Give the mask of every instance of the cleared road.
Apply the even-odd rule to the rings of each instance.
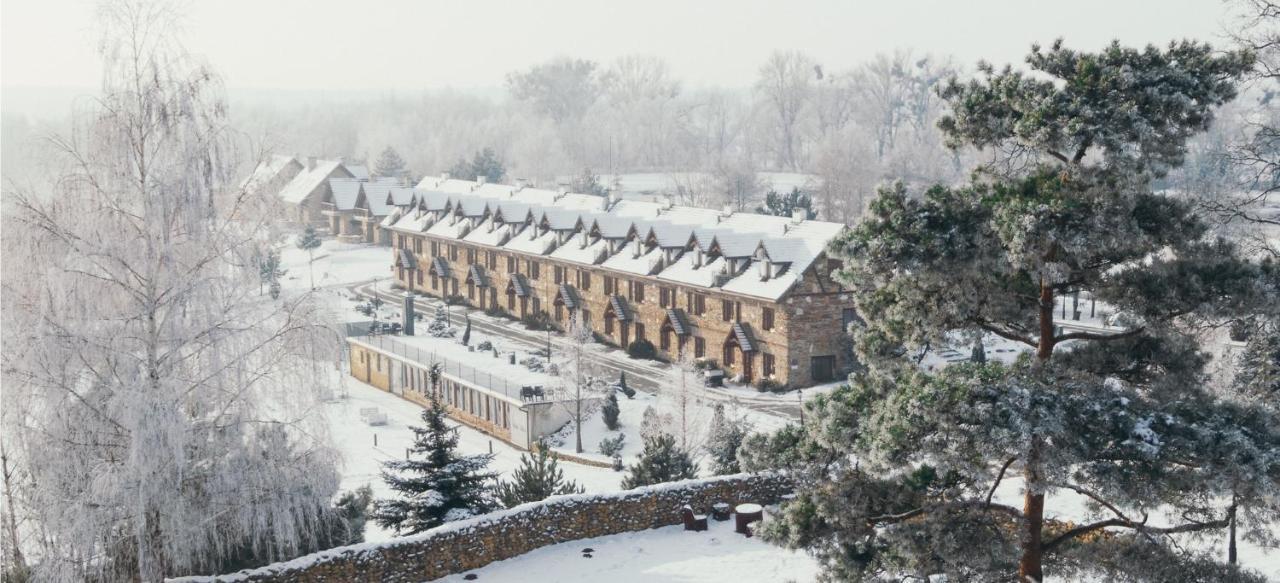
[[[629,385],[647,392],[659,393],[663,391],[670,373],[670,365],[653,361],[631,359],[622,350],[611,349],[606,352],[592,353],[591,358],[596,366],[609,372],[614,377],[625,370]],[[487,316],[481,311],[462,306],[451,306],[452,313],[460,318],[465,313],[469,315],[475,330],[521,344],[528,348],[546,348],[548,340],[548,333],[527,330],[520,322]],[[733,392],[715,388],[709,388],[704,392],[709,399],[726,402],[735,399],[743,406],[789,419],[799,419],[800,411],[799,402],[767,397],[758,397],[738,391]],[[403,306],[405,291],[389,289],[390,278],[347,286],[352,294],[367,299],[377,296],[391,306]],[[418,295],[414,298],[415,311],[430,316],[442,303],[438,300]],[[566,343],[561,336],[552,334],[552,362],[557,360],[557,355],[566,353]]]

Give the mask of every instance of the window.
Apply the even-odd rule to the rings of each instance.
[[[578,284],[581,289],[585,291],[589,291],[591,287],[591,273],[584,270],[579,270],[578,273],[579,280]]]
[[[417,271],[417,285],[422,286],[424,282],[424,278],[423,271],[420,269],[415,271]]]
[[[645,340],[645,326],[639,322],[635,322],[635,337],[636,341]]]
[[[476,264],[476,250],[472,248],[467,248],[467,262],[470,264]]]
[[[531,301],[532,301],[532,311],[535,313],[541,311],[540,304],[540,299],[534,296]]]
[[[669,351],[671,342],[670,343],[670,338],[673,332],[668,328],[664,327],[660,333],[660,348],[664,351]]]
[[[458,247],[455,245],[449,245],[449,259],[452,261],[458,261]]]
[[[701,337],[694,337],[694,356],[697,358],[701,358],[705,357],[705,340]]]
[[[414,251],[417,255],[422,253],[422,244],[421,246],[422,241],[419,239],[414,239]],[[403,243],[403,237],[402,240]]]
[[[767,377],[775,375],[775,359],[773,355],[769,353],[763,353],[762,358],[762,369],[763,375]]]
[[[674,307],[675,301],[675,291],[667,288],[660,288],[659,293],[660,307],[665,308]]]
[[[554,283],[559,284],[564,281],[565,269],[560,266],[555,266],[553,270]]]
[[[492,269],[496,269],[497,259],[497,253],[493,251],[489,251],[487,254],[487,267],[492,270]]]
[[[532,260],[527,260],[526,268],[530,279],[535,280],[539,280],[540,270],[540,264]]]
[[[695,299],[693,310],[696,315],[701,316],[705,313],[705,295],[701,294],[694,294],[694,301]]]
[[[762,327],[765,331],[774,329],[774,309],[766,307],[763,308],[762,321]]]
[[[614,327],[614,323],[615,319],[611,314],[606,313],[605,322],[605,334],[612,337]]]
[[[604,286],[604,292],[607,296],[615,293],[615,278],[608,276],[603,276]]]
[[[856,321],[856,311],[852,308],[844,308],[842,311],[842,329],[846,332],[848,332],[850,325]]]
[[[638,304],[644,302],[644,290],[645,292],[644,283],[634,281],[630,282],[631,292],[631,297],[634,302]]]
[[[728,322],[733,320],[733,302],[730,300],[724,299],[726,300],[722,300],[722,321]]]
[[[439,257],[439,243],[436,241],[431,241],[430,248],[430,253],[431,257]]]
[[[508,273],[516,273],[516,260],[512,255],[507,258],[507,269]]]

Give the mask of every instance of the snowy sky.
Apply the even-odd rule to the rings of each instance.
[[[1037,0],[910,0],[906,1],[764,0],[634,0],[627,2],[596,0],[521,1],[381,0],[336,2],[325,0],[206,0],[187,3],[186,44],[221,71],[230,89],[417,91],[424,88],[490,89],[500,87],[505,73],[557,55],[574,55],[604,62],[623,54],[642,53],[665,57],[686,85],[747,86],[768,53],[775,48],[803,49],[832,70],[847,68],[879,52],[902,48],[950,54],[966,65],[984,57],[998,63],[1020,61],[1031,43],[1063,36],[1074,47],[1095,48],[1115,37],[1130,45],[1187,37],[1216,41],[1226,23],[1226,8],[1221,0],[1079,0],[1072,2]],[[4,0],[0,7],[0,82],[6,86],[94,87],[98,79],[93,0]]]

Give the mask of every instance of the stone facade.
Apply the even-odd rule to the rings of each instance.
[[[397,286],[439,298],[461,296],[470,307],[488,310],[495,305],[515,319],[543,310],[564,330],[571,316],[584,318],[592,330],[614,345],[624,348],[639,338],[651,341],[662,358],[673,361],[683,349],[692,350],[695,357],[713,360],[729,375],[751,383],[767,378],[785,386],[802,387],[833,380],[852,365],[845,326],[852,304],[846,291],[830,277],[835,264],[820,256],[805,272],[794,288],[776,302],[717,289],[689,286],[653,277],[613,271],[599,265],[589,266],[507,249],[483,246],[459,240],[393,231],[390,235]],[[687,335],[677,335],[669,321],[668,308],[681,310],[690,327]],[[755,351],[743,352],[734,338],[734,324],[740,324],[753,339]],[[571,287],[580,304],[577,310],[569,310],[561,300],[561,283]],[[402,248],[413,254],[418,269],[405,268],[400,260]],[[517,275],[529,288],[529,296],[519,296],[512,288]],[[620,320],[612,307],[620,302],[629,319]],[[482,272],[484,281],[477,283],[472,276],[473,264]],[[446,277],[437,272],[442,264]]]
[[[672,483],[609,494],[560,496],[508,510],[446,525],[421,534],[385,542],[339,547],[290,561],[230,575],[173,579],[186,582],[244,581],[282,583],[317,583],[361,581],[396,582],[428,581],[478,568],[547,546],[569,541],[656,528],[680,523],[680,508],[687,503],[700,513],[707,513],[716,502],[774,504],[791,492],[791,483],[779,475],[739,475]]]

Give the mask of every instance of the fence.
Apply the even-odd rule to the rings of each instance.
[[[382,335],[358,337],[359,341],[376,348],[385,353],[401,357],[419,364],[425,368],[438,363],[442,374],[514,400],[522,402],[558,401],[567,394],[561,387],[542,387],[542,395],[528,396],[520,390],[530,385],[514,379],[508,379],[439,355],[435,350],[424,350],[418,346],[410,346],[392,336]]]

